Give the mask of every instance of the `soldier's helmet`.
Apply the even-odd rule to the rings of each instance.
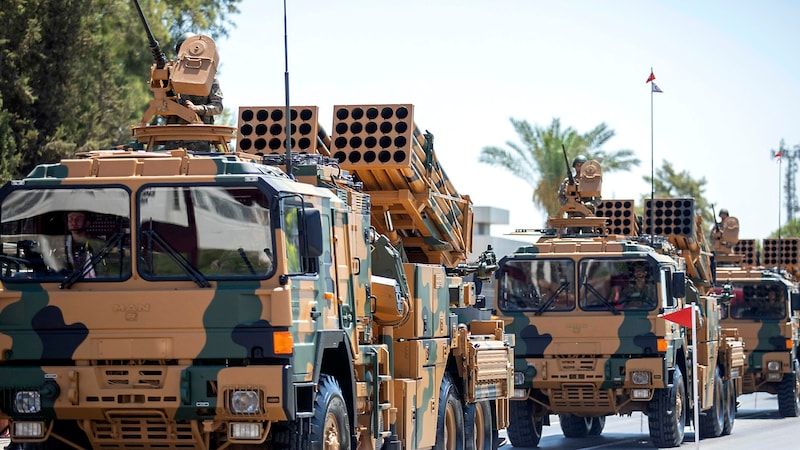
[[[176,56],[179,52],[179,50],[182,44],[188,39],[195,36],[196,34],[192,32],[186,32],[181,35],[177,39],[175,47],[175,50]]]
[[[719,212],[719,216],[722,216],[723,214],[727,216],[729,216],[728,210],[723,208]]]
[[[572,163],[572,167],[575,167],[576,164],[580,163],[582,164],[587,162],[587,158],[583,155],[578,155],[573,159]]]

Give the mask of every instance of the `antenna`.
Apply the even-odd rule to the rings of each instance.
[[[285,127],[286,137],[286,171],[288,176],[292,179],[294,179],[292,166],[291,146],[291,116],[289,90],[288,48],[287,18],[286,9],[286,0],[283,1],[284,29],[284,42],[285,64],[285,73],[284,77],[285,81],[285,115],[286,123]]]

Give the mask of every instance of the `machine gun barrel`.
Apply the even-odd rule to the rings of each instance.
[[[154,62],[159,70],[163,68],[169,63],[158,42],[153,35],[145,16],[138,1],[139,0],[133,0],[148,37],[149,47],[153,57]]]
[[[566,154],[566,150],[564,145],[562,142],[562,153],[564,158],[570,185],[574,185],[575,184],[575,180]]]

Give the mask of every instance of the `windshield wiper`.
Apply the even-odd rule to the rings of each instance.
[[[201,272],[194,267],[182,254],[177,251],[170,245],[154,230],[143,230],[142,233],[147,237],[155,241],[158,245],[162,247],[175,263],[200,287],[211,287],[211,285]]]
[[[586,281],[583,286],[596,295],[602,302],[604,306],[615,315],[619,315],[620,313],[605,297],[590,284]]]
[[[256,272],[253,267],[243,248],[239,247],[237,250],[240,256],[243,260],[251,274],[255,276]]]
[[[60,285],[60,289],[69,289],[78,281],[94,269],[103,258],[110,253],[113,248],[121,245],[123,239],[125,234],[121,232],[117,232],[108,239],[103,247],[99,249],[97,253],[82,267],[82,271],[77,269],[70,273]]]
[[[551,294],[541,307],[533,314],[537,316],[542,314],[544,310],[548,308],[555,300],[557,296],[563,292],[570,284],[565,280],[560,284],[558,289],[552,294]]]

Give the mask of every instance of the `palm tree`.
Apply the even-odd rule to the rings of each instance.
[[[562,130],[560,118],[554,118],[548,128],[530,125],[527,121],[510,118],[511,122],[522,144],[506,141],[508,149],[492,146],[482,147],[478,162],[504,168],[514,175],[528,182],[533,189],[532,203],[545,211],[550,216],[555,215],[561,206],[556,193],[568,169],[565,164],[561,146],[565,146],[569,162],[579,154],[600,162],[604,172],[623,170],[630,170],[632,166],[640,164],[640,160],[634,157],[632,150],[619,150],[608,152],[599,148],[614,136],[615,132],[602,123],[587,133],[581,134],[571,127]]]

